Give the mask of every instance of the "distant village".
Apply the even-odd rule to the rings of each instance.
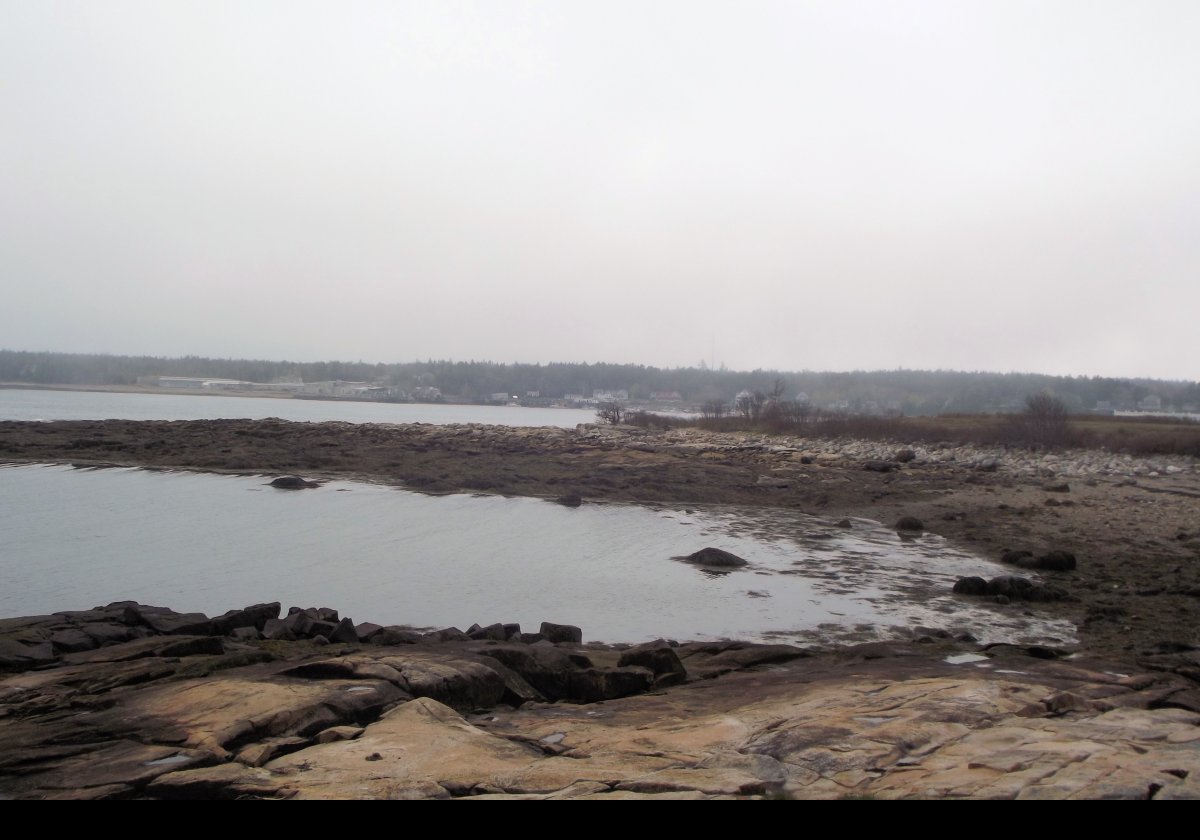
[[[140,376],[137,381],[139,386],[169,389],[233,393],[255,393],[315,399],[387,402],[460,402],[433,385],[418,385],[405,389],[386,384],[340,380],[309,382],[284,381],[267,383],[209,377],[156,376]],[[609,404],[630,402],[630,395],[627,389],[612,390],[594,390],[591,395],[570,393],[558,397],[544,396],[540,391],[527,391],[522,394],[492,393],[471,402],[495,405],[530,405],[586,408]],[[684,397],[677,391],[651,392],[644,402],[681,405]]]
[[[545,394],[537,390],[514,394],[498,392],[467,400],[446,394],[433,384],[418,384],[405,388],[378,382],[335,380],[308,382],[293,381],[259,382],[212,377],[192,377],[155,375],[138,377],[139,386],[178,390],[192,390],[216,393],[257,394],[305,399],[408,403],[466,402],[480,404],[549,407],[592,408],[616,404],[686,413],[705,411],[705,405],[699,402],[691,405],[678,390],[653,391],[632,397],[628,389],[596,389],[589,393]],[[1177,414],[1200,415],[1200,404],[1169,405],[1154,393],[1138,399],[1120,402],[1099,400],[1083,410],[1099,414]],[[900,413],[900,403],[870,400],[853,402],[843,399],[815,402],[803,391],[788,398],[789,402],[826,411],[883,415]],[[722,404],[732,413],[740,405],[765,398],[760,392],[743,389]],[[1010,404],[995,405],[996,412],[1019,411],[1024,403],[1015,400]]]

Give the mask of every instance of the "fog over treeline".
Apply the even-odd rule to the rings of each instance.
[[[1100,402],[1115,408],[1133,408],[1148,397],[1158,397],[1163,409],[1195,411],[1200,401],[1199,382],[1097,377],[1065,377],[1028,373],[898,370],[834,372],[757,370],[741,371],[695,367],[670,369],[628,364],[588,363],[511,363],[435,360],[388,363],[330,361],[304,362],[192,357],[172,358],[0,350],[0,381],[50,385],[132,385],[146,376],[212,377],[257,382],[342,380],[381,383],[408,389],[418,385],[437,387],[448,400],[483,401],[500,391],[523,398],[534,392],[543,400],[626,389],[631,400],[648,399],[653,393],[678,392],[683,404],[697,404],[716,399],[730,401],[742,390],[769,392],[781,381],[786,399],[803,395],[820,407],[837,404],[852,411],[900,411],[909,415],[961,412],[992,412],[1019,409],[1028,394],[1046,391],[1058,396],[1074,411],[1092,410]]]

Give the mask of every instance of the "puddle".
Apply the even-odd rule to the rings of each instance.
[[[194,761],[193,757],[185,755],[176,755],[141,763],[145,766],[169,766],[187,763]]]
[[[943,661],[951,665],[978,663],[987,661],[988,657],[982,655],[969,653],[947,656]]]

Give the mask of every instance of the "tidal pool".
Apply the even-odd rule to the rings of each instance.
[[[773,640],[804,643],[908,637],[916,626],[969,632],[982,641],[1071,644],[1075,628],[1016,606],[983,605],[949,593],[958,576],[1003,574],[1002,566],[957,550],[933,534],[907,538],[867,519],[844,523],[783,511],[736,508],[591,504],[569,509],[544,500],[460,494],[433,496],[375,484],[333,480],[314,490],[282,491],[266,486],[270,478],[136,469],[87,469],[41,465],[0,467],[0,616],[39,614],[128,600],[212,614],[266,600],[301,606],[331,606],[359,621],[429,627],[515,622],[533,631],[542,620],[580,625],[587,640],[638,641],[656,638]],[[747,558],[751,565],[724,574],[698,568],[675,559],[709,545]]]

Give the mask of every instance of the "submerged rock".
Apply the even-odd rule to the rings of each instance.
[[[712,547],[706,547],[684,558],[685,562],[712,567],[729,568],[734,568],[748,565],[748,561],[724,550]]]
[[[288,476],[281,476],[271,481],[268,485],[279,489],[296,490],[300,489],[315,488],[320,486],[318,482],[306,480],[299,476],[293,475]]]

